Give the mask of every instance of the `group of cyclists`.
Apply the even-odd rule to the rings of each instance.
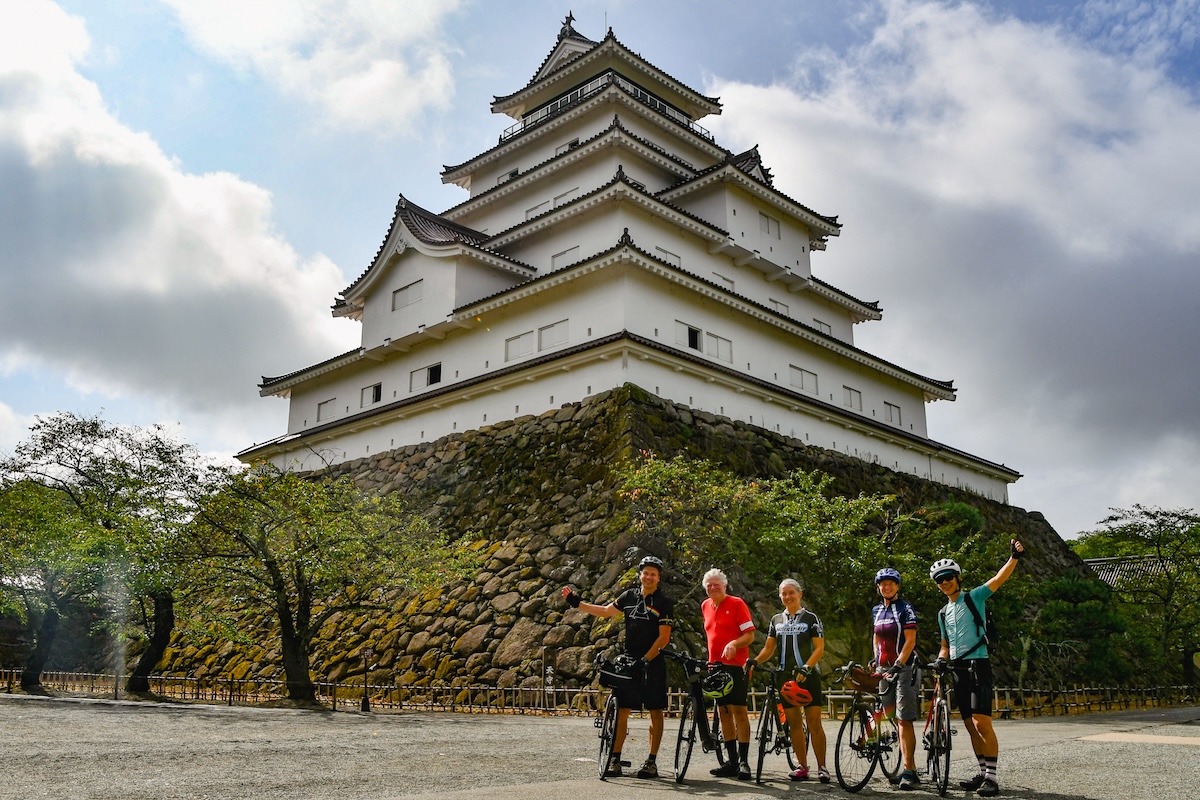
[[[824,632],[819,616],[803,605],[803,585],[792,577],[778,584],[783,610],[771,618],[763,646],[755,656],[749,655],[756,629],[749,607],[742,598],[729,594],[727,575],[714,567],[701,578],[707,598],[700,604],[708,648],[709,673],[704,678],[705,694],[716,699],[726,757],[722,766],[710,770],[714,776],[749,780],[750,724],[747,701],[754,668],[771,664],[797,759],[791,781],[809,780],[808,747],[816,760],[816,779],[825,784],[831,779],[826,763],[826,742],[821,722],[824,699],[819,664],[824,652]],[[976,776],[960,782],[962,788],[988,798],[999,794],[997,771],[998,742],[992,723],[993,682],[985,629],[986,601],[1013,573],[1024,552],[1021,542],[1010,540],[1010,558],[990,580],[964,591],[961,566],[947,557],[934,562],[928,573],[947,600],[938,617],[941,644],[937,664],[951,667],[954,695],[980,767]],[[562,587],[562,596],[570,606],[595,617],[625,617],[625,651],[638,665],[631,680],[614,688],[618,707],[617,731],[604,777],[623,777],[621,754],[632,710],[646,710],[650,716],[649,753],[636,775],[640,778],[658,778],[657,757],[662,740],[668,699],[667,672],[662,651],[669,643],[675,615],[674,602],[659,589],[665,563],[650,554],[638,563],[638,586],[623,591],[614,601],[603,605],[584,601],[571,586]],[[877,572],[873,583],[881,601],[872,609],[875,672],[887,677],[881,694],[885,713],[896,720],[903,767],[896,782],[900,791],[915,788],[920,782],[915,762],[915,722],[921,714],[921,683],[916,651],[917,613],[901,595],[902,577],[896,569],[886,566]]]

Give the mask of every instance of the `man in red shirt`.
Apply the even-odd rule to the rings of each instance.
[[[747,705],[748,681],[744,668],[749,656],[749,646],[753,641],[755,629],[748,606],[741,598],[727,594],[728,579],[722,571],[714,568],[709,570],[703,577],[703,585],[708,597],[702,604],[702,612],[708,645],[708,660],[732,677],[732,688],[722,697],[717,699],[721,728],[726,737],[725,746],[729,757],[724,766],[711,770],[713,775],[749,780],[751,776],[748,760],[750,735],[750,727]]]

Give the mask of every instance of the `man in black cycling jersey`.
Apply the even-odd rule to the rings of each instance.
[[[618,705],[618,721],[612,753],[604,777],[622,777],[621,751],[627,732],[629,715],[632,710],[646,709],[650,715],[649,755],[637,774],[638,778],[658,778],[656,759],[664,729],[664,712],[668,704],[667,678],[665,660],[659,653],[669,643],[673,622],[673,601],[658,589],[664,563],[655,556],[647,555],[638,564],[639,586],[622,592],[613,602],[603,605],[584,602],[570,586],[563,587],[562,594],[568,604],[582,612],[605,619],[623,613],[625,620],[625,652],[640,662],[641,667],[630,687],[614,689]]]

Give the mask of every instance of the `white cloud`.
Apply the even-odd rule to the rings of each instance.
[[[29,430],[34,421],[32,417],[19,414],[7,405],[0,401],[0,457],[12,454],[19,443],[28,437]]]
[[[359,331],[329,318],[328,305],[346,281],[337,266],[322,255],[302,259],[274,228],[270,193],[229,173],[189,174],[167,157],[150,137],[127,129],[108,112],[96,86],[75,71],[88,46],[81,23],[48,2],[22,2],[22,25],[0,27],[0,262],[0,295],[6,298],[5,314],[0,315],[0,361],[15,370],[46,366],[80,390],[112,397],[150,397],[164,414],[187,413],[194,427],[232,433],[222,445],[238,448],[273,409],[251,406],[262,371],[283,373],[353,346]]]
[[[1017,468],[1027,476],[1013,488],[1014,502],[1028,503],[1067,533],[1090,527],[1113,505],[1141,502],[1196,506],[1196,484],[1166,478],[1200,442],[1193,401],[1200,392],[1200,373],[1191,367],[1200,339],[1191,305],[1200,292],[1200,194],[1200,107],[1151,60],[1126,58],[1089,48],[1065,30],[996,18],[974,6],[895,0],[883,3],[883,16],[869,41],[843,56],[799,54],[791,81],[763,88],[730,82],[709,87],[725,104],[725,114],[710,125],[728,144],[759,146],[781,189],[822,213],[840,213],[845,232],[813,260],[818,275],[863,298],[883,300],[885,321],[857,329],[858,344],[931,377],[956,379],[959,401],[930,408],[933,437]]]
[[[162,0],[175,10],[185,31],[198,47],[217,59],[257,73],[280,90],[315,106],[328,126],[350,130],[378,130],[382,133],[411,132],[416,117],[427,108],[446,108],[453,94],[454,84],[449,58],[452,48],[441,32],[442,21],[459,7],[458,0],[273,0],[251,3],[234,0]]]

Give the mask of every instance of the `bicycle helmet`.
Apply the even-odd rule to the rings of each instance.
[[[719,699],[725,697],[734,687],[734,678],[729,672],[719,669],[710,669],[702,680],[701,686],[703,695],[710,699]]]
[[[882,580],[893,580],[898,584],[902,583],[900,574],[896,569],[889,567],[879,569],[875,576],[874,582],[877,586]]]
[[[962,570],[958,563],[951,559],[939,559],[932,564],[929,571],[930,578],[936,582],[939,576],[952,575],[956,577],[961,577]]]
[[[780,689],[780,696],[793,707],[804,707],[811,703],[813,699],[811,693],[806,689],[793,680],[789,680],[784,683]]]
[[[647,566],[653,566],[657,568],[660,574],[664,572],[664,562],[659,558],[652,555],[647,555],[641,559],[638,565],[638,571],[640,571]]]

